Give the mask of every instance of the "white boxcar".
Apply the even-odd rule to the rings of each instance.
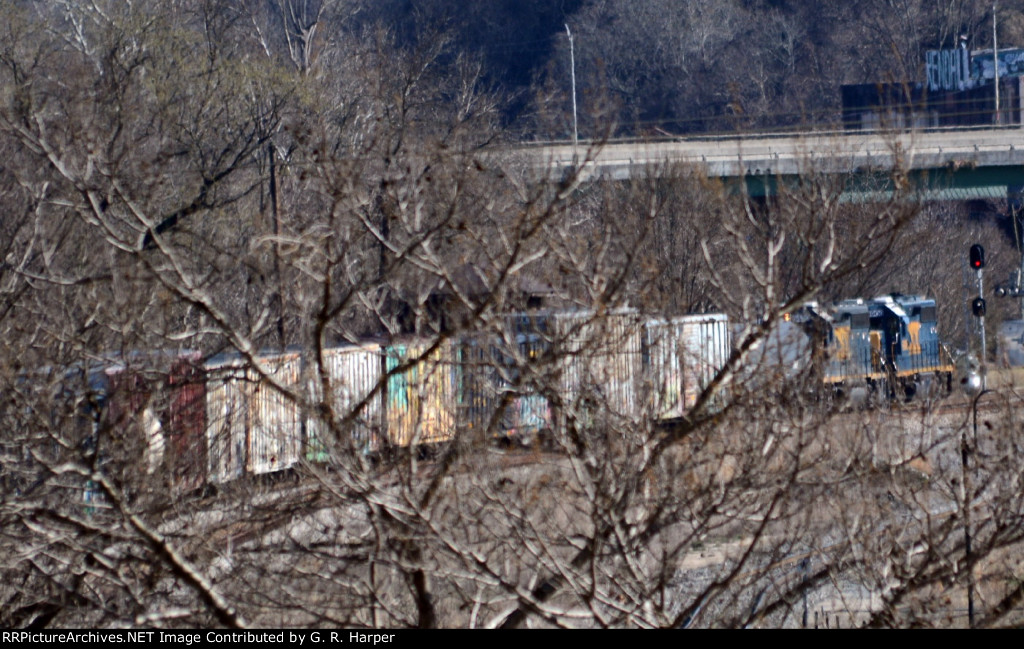
[[[520,357],[517,362],[530,364],[531,375],[553,387],[558,397],[557,402],[550,403],[541,395],[524,395],[517,406],[521,409],[528,407],[532,414],[528,418],[535,429],[546,428],[540,420],[549,420],[551,428],[564,431],[567,425],[589,427],[599,420],[615,427],[632,426],[643,414],[638,395],[639,382],[642,378],[642,326],[639,314],[629,308],[600,314],[590,310],[562,311],[542,311],[508,315],[509,339],[517,341],[519,349],[509,352]]]
[[[563,407],[563,425],[565,416],[572,416],[583,422],[593,416],[609,417],[608,422],[618,424],[635,423],[642,413],[637,396],[642,374],[642,328],[639,314],[633,310],[618,310],[600,315],[590,311],[558,312],[552,314],[552,338],[559,364],[559,384]]]
[[[668,419],[681,417],[695,405],[700,394],[722,368],[729,357],[731,347],[728,317],[723,314],[703,314],[651,320],[644,323],[644,363],[646,371],[647,396],[654,418]]]
[[[340,422],[352,449],[369,453],[379,448],[383,386],[379,386],[383,373],[384,354],[379,344],[368,343],[327,349],[323,350],[324,372],[328,387],[328,399],[321,399],[325,392],[321,378],[315,370],[310,372],[309,387],[312,408],[306,420],[306,442],[305,453],[307,461],[326,462],[330,454],[327,428],[321,416],[317,414],[319,404],[323,402],[333,413],[335,420]]]
[[[288,398],[265,378],[261,377],[255,368],[249,368],[249,374],[253,387],[250,411],[248,470],[254,474],[270,473],[286,469],[298,463],[302,444],[302,423],[299,404],[294,400]],[[285,353],[259,357],[260,362],[269,376],[287,388],[293,390],[299,387],[302,363],[299,353]]]
[[[206,362],[207,384],[206,398],[207,414],[207,424],[208,482],[213,483],[222,483],[241,477],[245,471],[247,450],[248,406],[251,396],[251,385],[247,378],[245,360],[236,355],[220,355]]]
[[[216,483],[235,479],[244,473],[263,474],[279,471],[295,465],[299,460],[302,438],[302,424],[298,402],[288,398],[239,355],[221,355],[207,362],[207,428],[209,481]],[[267,375],[289,390],[299,386],[302,362],[300,354],[295,353],[261,355],[259,361]]]

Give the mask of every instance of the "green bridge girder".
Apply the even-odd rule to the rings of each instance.
[[[892,172],[862,171],[835,178],[842,202],[878,202],[891,200],[896,193],[897,183],[905,196],[924,201],[968,200],[977,199],[1017,199],[1024,193],[1024,165],[1008,166],[965,167],[955,168],[914,169],[896,177]],[[760,198],[778,196],[781,186],[793,192],[804,182],[799,175],[748,175],[742,179],[748,196]],[[741,191],[736,178],[722,178],[723,182],[735,191]]]

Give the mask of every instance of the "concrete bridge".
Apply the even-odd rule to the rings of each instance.
[[[532,167],[549,177],[562,177],[569,169],[581,167],[585,178],[625,179],[638,174],[660,173],[674,165],[688,165],[729,184],[743,178],[751,195],[760,196],[774,194],[781,184],[809,174],[839,174],[849,176],[843,193],[852,200],[872,200],[874,194],[891,195],[895,169],[924,200],[961,200],[973,198],[1005,198],[1019,195],[1024,187],[1024,130],[1017,128],[972,129],[893,132],[843,132],[776,135],[741,135],[722,137],[695,137],[675,140],[614,142],[601,146],[588,143],[539,145],[525,148]]]

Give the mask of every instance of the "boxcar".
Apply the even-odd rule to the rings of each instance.
[[[141,466],[145,474],[152,475],[166,470],[172,493],[181,493],[198,489],[205,481],[207,464],[206,457],[205,379],[200,354],[194,351],[158,351],[154,352],[137,352],[105,365],[104,410],[102,421],[114,433],[113,438],[120,439],[122,448],[133,455],[141,448]]]
[[[598,419],[616,425],[636,423],[643,412],[639,391],[642,375],[642,335],[641,318],[635,310],[621,309],[602,314],[587,310],[565,311],[540,311],[506,316],[507,341],[515,341],[505,353],[511,358],[505,366],[504,388],[516,390],[508,403],[511,415],[506,421],[506,430],[511,434],[528,436],[545,429],[564,430],[567,425],[589,425]]]
[[[292,467],[299,462],[303,441],[301,410],[300,405],[296,400],[288,398],[254,369],[249,368],[249,379],[252,387],[249,420],[248,471],[254,474],[272,473]],[[260,361],[269,376],[292,391],[299,387],[302,367],[302,356],[296,352],[261,356]]]
[[[652,415],[655,419],[670,419],[682,417],[695,405],[699,396],[724,366],[730,355],[731,343],[728,317],[723,314],[702,314],[649,320],[644,323],[643,338],[643,351],[645,390]]]
[[[569,417],[584,422],[595,416],[603,418],[610,424],[636,424],[642,412],[639,396],[642,374],[642,329],[640,315],[632,310],[620,310],[598,317],[590,312],[565,312],[552,314],[552,341],[558,364],[559,383],[558,389],[562,405],[559,424],[564,425]]]
[[[206,387],[205,374],[199,352],[190,352],[180,356],[172,362],[167,380],[169,407],[167,415],[168,425],[171,480],[172,490],[179,492],[188,492],[201,488],[205,482],[208,463],[206,455]]]
[[[642,418],[666,419],[681,416],[696,403],[697,397],[724,365],[731,351],[728,316],[717,314],[645,320],[639,313],[628,308],[600,314],[588,310],[520,312],[503,317],[503,333],[474,337],[463,342],[460,352],[461,377],[460,404],[469,429],[487,428],[491,434],[528,440],[547,430],[564,432],[566,425],[588,426],[598,420],[623,428],[635,427]]]
[[[379,384],[383,375],[383,349],[377,342],[323,349],[324,371],[327,391],[324,390],[324,382],[316,371],[310,372],[308,393],[312,398],[314,404],[322,401],[328,405],[336,420],[340,422],[344,433],[339,441],[342,447],[365,453],[379,450],[381,437],[383,390]],[[308,461],[321,462],[328,460],[331,445],[323,420],[314,411],[306,417],[306,433],[305,456]]]
[[[393,342],[384,347],[386,382],[384,397],[384,424],[387,444],[393,447],[406,447],[442,443],[449,441],[454,437],[457,411],[457,388],[459,381],[457,347],[451,340],[445,340],[431,350],[435,340],[410,339]]]
[[[211,482],[220,483],[235,479],[246,473],[259,475],[283,470],[298,464],[303,440],[301,409],[298,402],[285,396],[240,355],[230,354],[211,358],[206,365],[206,395],[207,413],[208,477]],[[302,359],[298,353],[272,353],[259,356],[259,360],[267,375],[288,389],[295,390],[300,386]]]
[[[247,453],[247,433],[251,387],[245,361],[240,355],[220,355],[210,359],[206,364],[207,441],[208,455],[208,481],[215,484],[222,483],[241,477],[245,473]]]
[[[539,393],[545,372],[546,354],[550,347],[543,319],[529,319],[525,316],[509,315],[502,319],[503,329],[500,333],[466,335],[459,342],[459,423],[467,432],[486,431],[487,435],[502,438],[528,440],[551,428],[551,414],[548,399]]]
[[[109,389],[108,364],[97,362],[86,362],[65,366],[51,366],[23,371],[9,378],[9,394],[3,409],[5,425],[15,433],[0,439],[0,485],[7,494],[30,494],[43,487],[54,486],[67,490],[55,506],[72,502],[82,504],[87,513],[93,513],[96,507],[110,506],[97,484],[73,472],[53,472],[46,467],[93,456],[98,465],[108,465],[111,448],[109,430],[103,430],[102,449],[100,445],[100,432],[109,420],[106,411]]]

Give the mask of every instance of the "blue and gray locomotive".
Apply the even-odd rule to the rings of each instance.
[[[808,307],[804,326],[819,328],[824,332],[822,365],[823,381],[839,392],[847,394],[862,387],[883,398],[905,398],[909,400],[921,392],[950,391],[954,368],[952,357],[939,338],[935,300],[919,296],[892,294],[868,300],[858,299],[840,301],[827,310]]]

